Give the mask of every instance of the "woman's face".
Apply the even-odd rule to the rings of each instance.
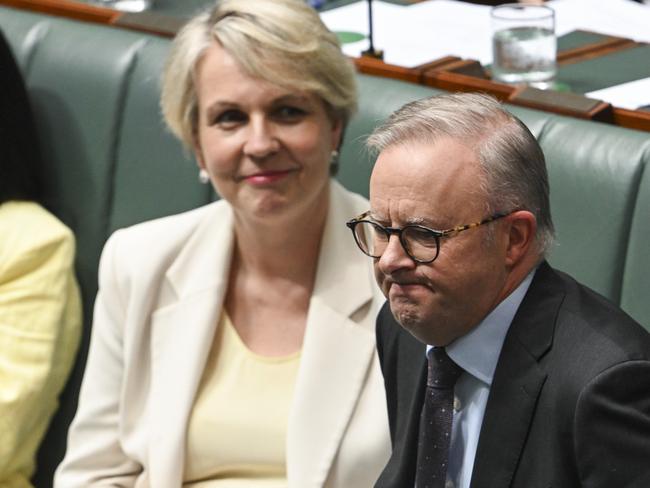
[[[233,206],[235,213],[239,218],[266,221],[277,218],[298,217],[308,218],[311,212],[321,211],[327,200],[331,152],[337,147],[341,132],[341,124],[332,122],[321,99],[314,95],[290,91],[266,81],[250,77],[242,71],[236,62],[216,41],[206,52],[197,66],[195,80],[198,102],[198,128],[195,137],[195,150],[200,167],[208,172],[217,192]]]

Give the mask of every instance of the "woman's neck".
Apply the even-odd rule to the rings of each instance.
[[[243,271],[261,276],[276,277],[286,277],[299,282],[312,281],[315,274],[320,248],[321,240],[326,222],[329,205],[327,201],[289,219],[272,222],[249,222],[235,216],[235,257],[233,265],[239,272]]]

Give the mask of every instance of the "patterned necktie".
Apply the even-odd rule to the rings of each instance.
[[[419,435],[416,478],[415,488],[445,488],[453,414],[454,385],[463,370],[451,360],[443,348],[431,348],[427,354],[428,362],[428,373],[426,393],[421,415]]]

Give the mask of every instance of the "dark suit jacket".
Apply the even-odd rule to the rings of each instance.
[[[507,334],[497,365],[480,434],[470,488],[503,488],[650,487],[650,334],[616,307],[597,294],[543,263],[539,268]],[[413,488],[419,419],[426,380],[425,347],[395,321],[386,303],[377,320],[377,342],[386,389],[393,453],[375,488]]]

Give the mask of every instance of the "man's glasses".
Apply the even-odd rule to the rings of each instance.
[[[387,247],[391,235],[397,235],[402,246],[409,257],[415,262],[425,264],[433,262],[438,256],[440,248],[440,239],[444,237],[452,237],[463,231],[477,227],[504,217],[511,213],[497,213],[481,221],[444,230],[436,230],[416,224],[410,224],[401,228],[385,227],[373,221],[368,219],[369,211],[345,223],[351,230],[358,246],[364,254],[374,258],[380,258]]]

